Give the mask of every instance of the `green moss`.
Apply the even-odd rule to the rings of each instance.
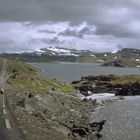
[[[112,81],[112,83],[119,83],[117,84],[122,83],[123,84],[128,83],[132,83],[138,81],[140,81],[140,75],[127,75],[129,76],[126,75],[124,76],[115,76],[115,77]]]
[[[93,63],[97,61],[96,57],[94,56],[88,55],[84,54],[86,55],[82,55],[78,57],[77,56],[77,61],[83,63]]]
[[[8,60],[7,63],[7,82],[11,85],[12,85],[14,91],[19,92],[24,92],[24,93],[28,91],[39,93],[46,93],[50,91],[51,89],[55,89],[62,92],[71,92],[73,91],[73,87],[70,85],[64,84],[58,81],[49,79],[41,75],[40,75],[38,70],[29,65],[16,60]],[[15,72],[16,70],[16,74]]]

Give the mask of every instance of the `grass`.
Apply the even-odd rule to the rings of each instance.
[[[111,82],[116,84],[117,83],[123,84],[136,82],[139,81],[140,81],[140,75],[124,75],[122,76],[115,76],[115,77]]]
[[[40,74],[39,75],[39,71],[35,68],[29,65],[19,61],[15,60],[8,60],[7,63],[7,82],[11,85],[12,85],[14,91],[18,92],[22,92],[25,93],[29,91],[37,93],[46,93],[50,91],[52,89],[59,90],[57,91],[68,93],[73,91],[74,90],[72,86],[70,85],[65,84],[60,82],[56,80],[52,80],[47,78]],[[13,78],[14,72],[12,71],[16,70],[17,72],[15,78]]]
[[[8,60],[7,63],[7,82],[12,86],[14,91],[17,92],[27,93],[28,91],[38,93],[47,93],[51,90],[54,89],[57,91],[63,92],[65,93],[69,93],[74,91],[74,89],[71,85],[64,83],[58,81],[53,79],[54,80],[49,79],[46,77],[45,77],[39,73],[39,70],[29,65],[24,63],[17,60]],[[117,75],[119,76],[114,76],[111,81],[111,83],[116,84],[118,83],[119,84],[134,83],[132,82],[140,81],[140,75],[131,75],[125,76],[127,75],[121,76]],[[17,74],[15,78],[13,78],[14,72],[13,74],[13,70],[17,70]],[[0,59],[0,67],[2,64],[2,59]]]
[[[97,60],[95,56],[83,55],[77,58],[79,59],[76,61],[83,63],[95,63]]]

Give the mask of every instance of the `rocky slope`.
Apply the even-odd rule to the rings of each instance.
[[[10,109],[14,112],[15,117],[19,125],[27,140],[43,140],[45,139],[54,140],[58,139],[63,140],[84,140],[88,139],[92,140],[96,140],[102,137],[101,131],[103,128],[104,123],[105,125],[105,120],[101,120],[100,122],[90,122],[89,118],[91,111],[92,113],[97,105],[96,100],[82,100],[77,96],[76,92],[71,85],[66,85],[55,80],[51,80],[47,78],[40,75],[37,70],[30,66],[19,61],[15,60],[7,60],[6,69],[7,74],[6,79],[8,86],[6,86],[5,92],[8,100]],[[0,59],[0,66],[1,66],[3,59]]]
[[[18,93],[13,96],[10,95],[12,100],[12,107],[19,123],[27,139],[28,140],[42,140],[46,139],[53,140],[57,139],[66,140],[80,140],[80,139],[84,140],[88,139],[93,140],[99,139],[102,136],[100,132],[103,128],[105,121],[103,120],[99,122],[90,122],[89,117],[91,112],[95,109],[96,103],[95,101],[90,100],[82,101],[73,95],[66,95],[59,93],[54,92],[56,93],[50,93],[45,95],[35,94],[31,97],[23,95],[22,96]]]

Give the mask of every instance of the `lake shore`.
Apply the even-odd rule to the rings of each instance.
[[[25,135],[27,140],[42,140],[46,139],[53,140],[57,139],[64,140],[88,140],[86,139],[93,140],[102,139],[103,135],[102,136],[102,131],[106,123],[110,122],[106,116],[104,116],[98,121],[94,120],[94,116],[92,122],[90,116],[93,112],[97,113],[101,109],[113,105],[117,102],[120,102],[119,96],[118,99],[114,99],[114,95],[106,93],[104,97],[103,94],[91,95],[93,99],[88,98],[82,99],[78,96],[79,92],[74,90],[70,92],[65,91],[69,91],[67,87],[72,88],[70,85],[58,82],[55,80],[46,79],[45,76],[42,79],[40,74],[35,70],[26,65],[26,66],[21,63],[17,63],[15,62],[10,65],[9,71],[9,75],[8,84],[11,84],[11,89],[7,93],[10,98],[10,105],[15,115],[20,127]],[[106,78],[111,78],[107,75],[104,77],[101,76],[99,80]],[[14,71],[10,68],[16,63]],[[104,99],[105,96],[108,99]],[[132,79],[132,77],[128,79]]]
[[[138,68],[123,68],[111,67],[99,66],[98,64],[90,63],[68,63],[64,62],[66,63],[31,63],[29,64],[37,68],[46,76],[52,79],[56,79],[62,82],[69,83],[76,80],[80,80],[82,76],[86,76],[93,75],[97,76],[98,75],[111,75],[109,74],[118,75],[140,75],[140,69]]]

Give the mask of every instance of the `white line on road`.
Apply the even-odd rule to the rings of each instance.
[[[5,109],[3,109],[3,114],[7,114],[7,113]]]
[[[9,129],[11,129],[12,128],[9,120],[7,119],[5,119],[6,128]]]
[[[3,108],[5,106],[5,102],[4,93],[3,96]]]
[[[3,104],[3,108],[5,108],[5,104]]]
[[[5,104],[4,95],[3,96],[3,108],[5,108]]]

